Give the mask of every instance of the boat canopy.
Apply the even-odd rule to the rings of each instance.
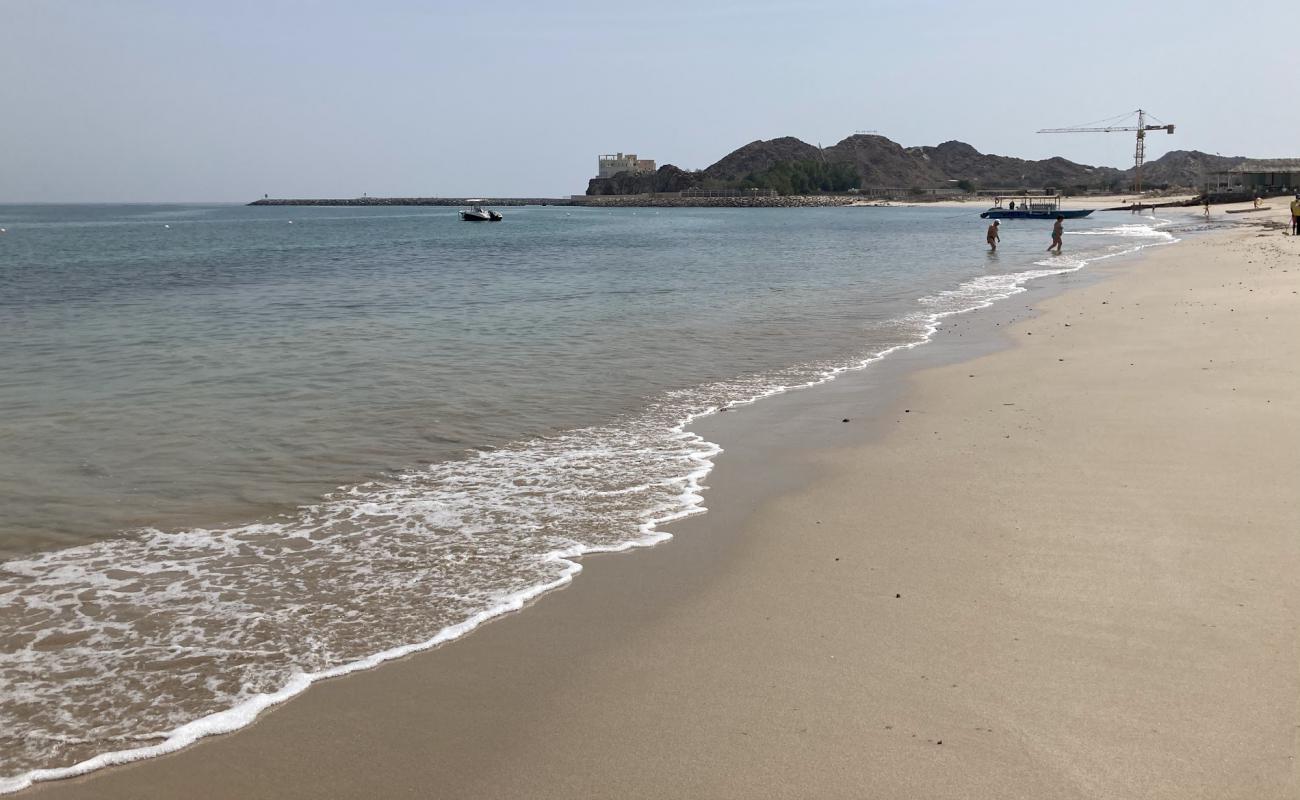
[[[995,196],[994,201],[996,207],[1002,207],[1005,200],[1007,203],[1014,202],[1017,209],[1023,209],[1031,213],[1054,213],[1059,210],[1060,202],[1060,195],[1015,195],[1013,196]]]

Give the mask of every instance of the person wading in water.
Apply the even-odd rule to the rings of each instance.
[[[1052,232],[1052,241],[1046,251],[1049,252],[1055,250],[1058,255],[1061,252],[1063,235],[1063,216],[1057,215],[1055,223]]]

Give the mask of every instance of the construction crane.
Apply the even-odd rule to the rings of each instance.
[[[1037,133],[1114,132],[1136,132],[1135,168],[1134,191],[1139,194],[1142,190],[1142,168],[1145,158],[1145,139],[1147,131],[1163,130],[1172,135],[1176,127],[1172,124],[1161,124],[1153,125],[1147,124],[1148,113],[1141,109],[1109,120],[1101,120],[1091,125],[1121,121],[1137,113],[1137,126],[1109,124],[1099,127],[1088,126],[1040,129]]]

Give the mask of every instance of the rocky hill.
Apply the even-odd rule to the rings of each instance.
[[[938,172],[941,181],[954,180],[969,180],[979,187],[1011,188],[1016,187],[1053,187],[1058,189],[1075,188],[1102,189],[1116,183],[1125,184],[1124,172],[1114,168],[1083,165],[1058,157],[1038,161],[981,153],[965,142],[949,141],[934,147],[911,148],[910,152],[929,163]]]
[[[858,134],[822,149],[792,137],[754,141],[732,152],[704,170],[689,172],[667,164],[655,173],[640,175],[621,174],[609,179],[592,179],[586,193],[607,195],[681,191],[688,188],[769,189],[788,194],[792,185],[807,185],[808,181],[790,183],[791,174],[812,176],[834,172],[837,191],[846,174],[859,189],[885,188],[902,190],[948,188],[959,180],[964,187],[1009,189],[1055,189],[1059,191],[1123,191],[1132,184],[1134,171],[1080,164],[1058,157],[1036,161],[982,153],[964,142],[948,141],[936,146],[904,147],[883,136]],[[1144,165],[1143,184],[1151,188],[1200,186],[1214,172],[1240,163],[1245,157],[1222,157],[1195,151],[1172,151]]]
[[[642,173],[638,174],[623,172],[617,174],[610,178],[594,178],[589,181],[586,195],[619,195],[640,194],[656,192],[678,192],[701,185],[702,179],[702,172],[688,172],[670,164],[666,164],[653,173]]]
[[[916,148],[907,149],[885,137],[877,135],[858,134],[849,137],[824,150],[822,154],[827,160],[852,164],[861,175],[861,187],[928,187],[947,186],[947,176]]]
[[[703,179],[721,182],[742,180],[750,174],[764,171],[781,162],[806,160],[819,158],[821,153],[819,148],[793,137],[784,137],[766,141],[758,140],[745,145],[730,153],[703,171]]]
[[[1144,165],[1143,172],[1143,181],[1146,186],[1157,186],[1167,184],[1172,186],[1201,187],[1208,181],[1213,181],[1215,172],[1226,170],[1238,165],[1247,159],[1241,156],[1220,156],[1197,151],[1176,150],[1168,152],[1159,158]],[[1125,172],[1131,179],[1132,169]]]

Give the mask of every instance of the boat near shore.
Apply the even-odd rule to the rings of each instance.
[[[1021,196],[996,197],[994,206],[981,213],[980,217],[986,219],[1054,219],[1059,216],[1068,219],[1075,219],[1089,216],[1094,209],[1076,209],[1072,210],[1060,209],[1060,195],[1025,195]],[[1003,200],[1007,202],[1006,208],[1003,205]]]

